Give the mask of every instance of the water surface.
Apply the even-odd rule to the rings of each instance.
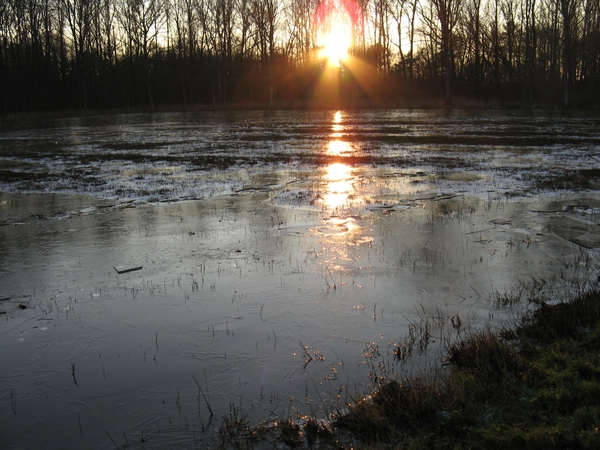
[[[237,407],[253,422],[306,414],[326,417],[360,392],[367,392],[376,376],[403,374],[419,365],[440,363],[444,344],[472,327],[497,326],[527,308],[528,295],[561,296],[598,272],[598,195],[596,172],[600,155],[600,138],[593,115],[540,112],[341,111],[277,112],[182,113],[96,117],[5,125],[0,137],[2,171],[0,202],[0,408],[2,448],[108,448],[129,443],[130,448],[201,447],[214,444],[221,418]],[[403,363],[393,357],[413,333],[413,356]],[[425,334],[420,323],[432,325]]]

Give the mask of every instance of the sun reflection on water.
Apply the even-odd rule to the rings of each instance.
[[[332,210],[336,210],[347,205],[348,199],[354,192],[352,168],[346,164],[337,162],[326,166],[323,178],[327,186],[327,190],[324,194],[323,199],[324,206]],[[332,132],[326,150],[327,156],[336,156],[338,157],[352,154],[352,149],[349,143],[338,138],[342,135],[339,132],[343,130],[342,122],[343,118],[341,111],[336,111],[333,118]]]
[[[348,142],[337,140],[332,140],[328,142],[327,151],[327,155],[332,156],[341,156],[348,155],[353,152]]]
[[[326,171],[323,178],[327,183],[327,190],[324,196],[324,205],[333,210],[346,206],[349,197],[354,191],[353,182],[352,184],[353,177],[351,172],[351,168],[347,165],[342,163],[334,163],[326,167]]]
[[[342,260],[346,262],[353,259],[356,250],[350,250],[369,240],[363,235],[364,231],[360,223],[359,207],[361,202],[357,197],[356,184],[358,179],[357,174],[357,169],[343,162],[344,158],[353,155],[354,151],[350,143],[342,139],[344,127],[343,122],[343,114],[337,110],[332,119],[331,132],[324,153],[336,161],[322,167],[321,183],[321,204],[326,215],[322,219],[322,224],[318,229],[321,241],[329,257],[329,263],[334,265],[328,268],[333,272],[341,271],[343,267],[338,265]]]
[[[342,121],[342,115],[340,111],[337,111],[334,115],[332,129],[333,132],[331,136],[333,138],[341,137],[341,133],[344,129],[345,128],[341,125]]]
[[[326,167],[326,172],[324,178],[329,181],[337,181],[350,178],[351,173],[351,169],[348,165],[341,163],[334,163]]]
[[[362,203],[360,199],[356,198],[357,193],[355,185],[359,179],[356,173],[357,169],[341,162],[337,162],[325,166],[321,179],[324,186],[321,199],[325,214],[318,229],[319,239],[323,249],[328,272],[335,280],[343,278],[343,273],[347,268],[347,264],[361,256],[360,247],[372,241],[372,237],[365,234],[369,228],[364,228],[360,211]]]

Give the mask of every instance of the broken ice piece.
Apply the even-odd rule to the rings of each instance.
[[[126,266],[115,266],[114,268],[118,274],[122,274],[126,273],[143,269],[143,267],[141,266],[130,267]]]

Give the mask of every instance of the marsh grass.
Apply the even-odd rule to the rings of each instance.
[[[593,288],[579,295],[569,301],[564,301],[554,304],[543,302],[539,303],[539,307],[525,316],[514,332],[518,337],[525,338],[545,343],[550,343],[559,339],[580,339],[590,333],[600,322],[600,290]]]
[[[534,181],[537,188],[542,189],[550,189],[554,190],[563,189],[577,190],[590,189],[596,189],[600,182],[600,169],[596,168],[588,169],[577,169],[557,170],[546,172],[542,175],[539,175],[538,179]]]
[[[240,407],[230,404],[230,408],[229,415],[224,416],[219,428],[219,448],[251,449],[256,442],[264,438],[266,428],[263,426],[255,427],[251,426],[246,414],[242,412]]]
[[[360,447],[375,449],[392,448],[520,448],[535,449],[558,448],[583,449],[600,447],[600,290],[589,290],[567,301],[551,305],[541,302],[537,308],[524,316],[514,328],[498,332],[489,329],[473,331],[447,347],[447,366],[425,374],[381,384],[370,396],[353,403],[335,419],[336,429],[348,431],[361,441]]]

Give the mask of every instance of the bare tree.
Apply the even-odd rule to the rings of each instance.
[[[113,86],[115,82],[115,70],[117,66],[118,58],[117,33],[116,14],[117,12],[115,3],[110,0],[94,0],[95,5],[91,28],[92,32],[91,38],[93,49],[92,59],[93,65],[93,72],[98,78],[98,83],[99,98],[104,99],[105,104],[112,107],[116,107],[116,100]],[[96,102],[101,103],[102,99]]]
[[[503,0],[500,6],[504,22],[504,29],[503,50],[501,54],[503,66],[505,67],[506,81],[511,84],[514,81],[516,72],[519,72],[520,58],[520,53],[519,49],[520,45],[519,26],[517,19],[517,15],[516,4],[514,0]]]
[[[258,44],[262,69],[268,69],[269,103],[273,103],[274,99],[273,70],[273,66],[276,46],[275,37],[279,17],[279,3],[275,0],[252,0],[252,17],[257,28]]]
[[[131,68],[131,85],[133,90],[138,77],[136,71],[144,84],[150,108],[154,110],[154,96],[152,88],[151,65],[151,58],[158,50],[158,37],[165,18],[165,5],[164,0],[122,0],[119,19],[125,31],[126,46]]]
[[[576,62],[575,61],[575,47],[578,37],[578,6],[579,4],[577,0],[558,0],[562,19],[562,58],[563,94],[564,106],[569,106],[570,92],[571,84],[575,77]]]
[[[412,92],[414,77],[414,58],[416,21],[419,5],[419,0],[389,0],[388,6],[390,13],[393,18],[396,25],[396,29],[398,40],[397,44],[401,67],[403,75],[409,81],[409,97],[412,97]],[[408,54],[405,54],[403,50],[405,37],[408,37]],[[404,32],[403,25],[408,29]]]
[[[597,31],[600,27],[600,1],[596,0],[585,0],[584,13],[582,28],[582,42],[583,46],[582,53],[582,77],[587,87],[590,87],[597,83],[600,77],[599,68],[600,70],[600,36]]]
[[[469,54],[471,66],[470,74],[475,89],[481,88],[482,80],[482,4],[481,0],[467,0],[464,6],[465,10],[465,38],[470,48]]]
[[[291,0],[286,10],[287,14],[286,19],[287,19],[288,43],[286,47],[286,53],[299,65],[312,63],[311,58],[312,50],[315,44],[315,40],[312,16],[316,10],[317,4],[316,0]]]
[[[200,0],[181,0],[174,3],[171,11],[175,29],[175,45],[180,71],[181,87],[182,97],[184,108],[187,108],[188,99],[192,105],[194,102],[194,83],[196,72],[196,62],[200,56],[201,50],[199,42],[199,36],[202,24],[202,20],[203,6]]]
[[[536,76],[537,52],[536,18],[536,0],[525,0],[524,8],[525,12],[525,68],[524,72],[527,99],[530,104],[533,102],[533,95]]]
[[[432,7],[438,21],[440,34],[439,38],[445,84],[446,100],[446,104],[449,105],[452,103],[452,85],[454,65],[453,56],[453,32],[458,20],[461,7],[461,0],[431,0]]]
[[[95,4],[86,0],[62,0],[62,6],[68,26],[71,43],[71,48],[73,59],[73,71],[75,76],[80,107],[87,109],[88,105],[87,67],[90,44],[92,23],[95,13],[94,8]]]

